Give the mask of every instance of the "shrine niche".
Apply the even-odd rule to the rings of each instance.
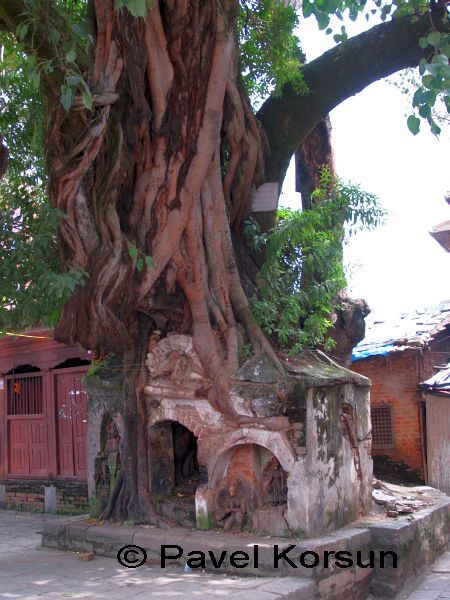
[[[284,514],[287,510],[287,476],[279,461],[268,449],[256,444],[242,444],[232,449],[226,470],[216,495],[215,516],[216,525],[223,527],[225,531],[248,529],[266,532],[270,528],[282,535],[287,528]]]
[[[156,500],[158,513],[170,521],[179,524],[192,527],[195,523],[195,493],[198,485],[204,475],[204,471],[198,463],[197,452],[197,439],[193,433],[179,422],[165,421],[149,427],[149,463],[150,467],[149,480],[150,492]]]

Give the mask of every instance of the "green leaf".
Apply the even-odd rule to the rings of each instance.
[[[327,28],[329,24],[330,20],[330,19],[329,15],[321,11],[317,10],[315,12],[315,16],[317,20],[318,24],[320,30],[323,30]]]
[[[425,58],[421,58],[419,64],[419,74],[422,75],[424,74],[428,64]]]
[[[36,69],[34,69],[31,73],[31,80],[35,88],[38,89],[40,84],[40,72]]]
[[[73,50],[70,50],[66,53],[65,58],[67,62],[74,62],[77,56],[76,51],[72,49]]]
[[[145,258],[145,264],[149,267],[150,267],[154,266],[154,262],[151,256],[146,255]]]
[[[48,37],[51,42],[57,43],[59,42],[61,38],[61,34],[60,33],[57,29],[53,28],[52,28],[49,33]]]
[[[421,104],[424,92],[422,88],[420,88],[414,93],[413,98],[413,102],[412,100],[413,107],[416,107]]]
[[[70,87],[62,84],[61,89],[61,93],[60,102],[67,112],[68,111],[73,101],[73,89]]]
[[[136,270],[137,268],[138,272],[141,272],[144,264],[144,260],[143,262],[142,258],[139,258],[136,263]]]
[[[422,78],[422,82],[425,87],[431,89],[434,87],[435,81],[435,77],[432,75],[424,75]]]
[[[435,121],[432,121],[430,125],[431,130],[433,134],[437,137],[438,137],[441,132],[441,128],[439,127]]]
[[[419,46],[424,49],[429,45],[428,38],[426,37],[422,37],[420,38],[419,39]]]
[[[420,119],[413,115],[410,115],[407,120],[407,125],[412,134],[416,136],[420,129]]]
[[[78,74],[73,74],[75,75],[70,75],[66,76],[66,81],[67,85],[71,86],[75,86],[79,84],[84,79]]]
[[[430,104],[422,104],[419,108],[419,112],[420,116],[427,119],[431,117],[431,107],[428,105]]]
[[[27,34],[29,28],[28,23],[20,23],[17,27],[16,31],[16,35],[19,41],[23,41]]]
[[[133,17],[140,17],[145,18],[147,10],[147,0],[131,0],[127,3],[127,7]]]
[[[308,0],[303,2],[302,11],[303,9],[303,16],[305,19],[309,17],[312,13],[313,5],[313,3]]]
[[[93,100],[91,91],[87,88],[83,88],[82,92],[82,96],[85,107],[89,110],[92,110],[93,106]]]
[[[432,62],[434,64],[445,66],[448,66],[449,62],[449,58],[446,55],[442,54],[438,54],[433,57]]]
[[[129,254],[133,259],[137,257],[138,255],[138,250],[135,246],[131,245],[128,249]]]
[[[427,38],[428,42],[432,45],[436,47],[438,46],[441,39],[441,34],[438,30],[434,32],[430,33]],[[419,42],[420,44],[420,39]]]
[[[88,27],[86,21],[81,21],[80,23],[76,23],[72,25],[72,31],[77,35],[81,37],[87,36],[88,32]]]

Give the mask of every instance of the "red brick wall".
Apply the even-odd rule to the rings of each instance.
[[[244,477],[250,481],[255,483],[256,479],[254,457],[255,446],[252,444],[246,444],[237,448],[233,453],[228,467],[227,476],[231,479],[239,475]]]
[[[419,415],[419,403],[420,395],[417,388],[419,381],[420,353],[415,351],[405,351],[382,357],[373,357],[352,363],[351,369],[371,379],[372,385],[370,395],[372,405],[391,403],[393,412],[394,438],[394,448],[372,450],[373,455],[386,455],[395,461],[403,461],[411,468],[417,470],[423,478],[423,462]]]

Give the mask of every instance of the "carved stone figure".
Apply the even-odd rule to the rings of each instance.
[[[175,334],[166,337],[159,341],[147,356],[146,365],[151,379],[161,379],[168,378],[177,383],[193,380],[198,381],[203,379],[203,369],[193,347],[191,336]]]
[[[216,522],[219,527],[223,527],[225,531],[230,531],[233,529],[241,530],[246,523],[251,521],[251,515],[256,506],[256,495],[252,484],[248,481],[238,477],[226,477],[223,481],[219,491],[216,505],[215,518]]]
[[[272,506],[276,506],[284,504],[287,502],[287,482],[285,473],[276,457],[273,457],[264,467],[262,473],[262,483],[264,498],[264,503]]]
[[[160,399],[170,397],[194,398],[201,397],[206,397],[206,393],[211,384],[208,379],[204,377],[203,369],[193,347],[191,336],[179,334],[171,334],[155,343],[156,338],[149,342],[146,364],[149,376],[145,390],[146,394],[155,399]]]

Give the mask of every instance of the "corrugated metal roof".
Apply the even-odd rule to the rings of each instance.
[[[436,307],[431,307],[382,320],[371,314],[366,320],[366,336],[354,349],[352,355],[352,361],[360,360],[372,356],[382,356],[412,348],[425,347],[436,334],[450,325],[450,302],[445,302]]]
[[[450,397],[450,362],[445,368],[439,371],[432,377],[426,381],[420,384],[421,389],[428,392],[441,394]]]
[[[450,220],[445,222],[435,225],[430,232],[430,235],[448,252],[450,252]]]

